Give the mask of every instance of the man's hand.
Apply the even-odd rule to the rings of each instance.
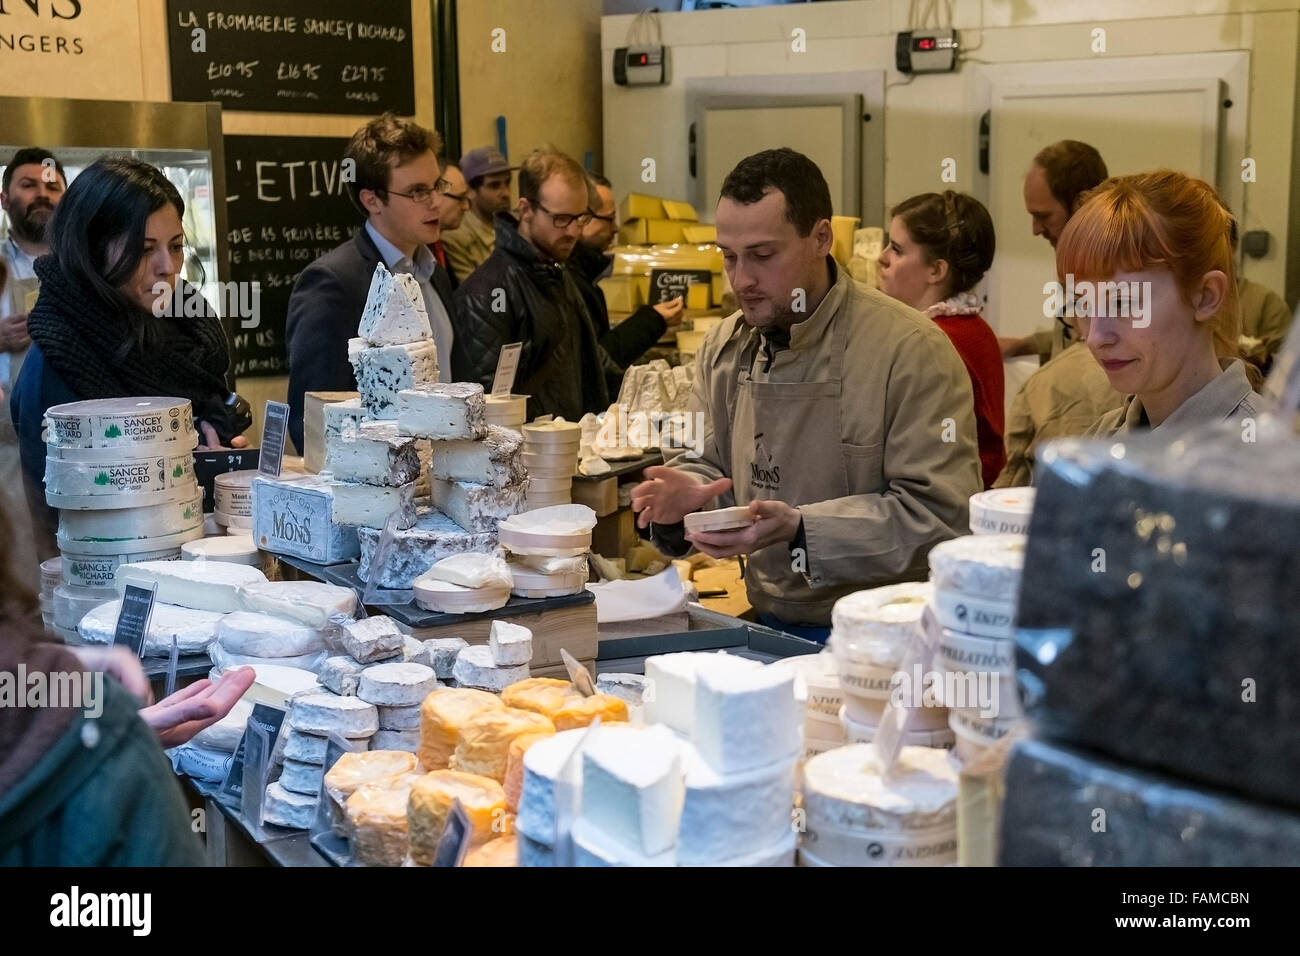
[[[756,520],[750,527],[735,530],[689,533],[685,536],[698,550],[714,558],[723,558],[752,553],[776,544],[788,545],[795,537],[802,519],[799,511],[783,502],[775,500],[752,501],[747,507]]]
[[[713,498],[728,491],[732,485],[731,479],[725,477],[703,485],[693,475],[675,468],[664,466],[653,466],[644,470],[647,480],[634,487],[631,494],[632,509],[637,516],[638,527],[647,528],[651,522],[668,525],[680,522],[686,514],[699,510]]]
[[[240,667],[225,673],[215,684],[206,679],[195,682],[158,703],[140,710],[140,716],[158,735],[161,745],[166,749],[188,742],[200,731],[226,716],[255,680],[256,672],[252,667]]]
[[[673,299],[653,305],[654,310],[662,317],[670,328],[679,324],[682,320],[684,309],[684,298],[680,296]]]
[[[12,353],[21,351],[29,346],[31,342],[27,329],[28,313],[22,312],[0,319],[0,351]]]

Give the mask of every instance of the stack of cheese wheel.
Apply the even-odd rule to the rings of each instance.
[[[62,558],[51,558],[41,563],[40,591],[39,595],[43,624],[48,630],[54,626],[53,601],[54,590],[62,583]]]
[[[179,558],[181,545],[203,535],[202,492],[194,475],[193,450],[198,441],[189,400],[163,397],[145,397],[86,401],[54,406],[46,411],[47,447],[45,482],[47,504],[60,510],[58,545],[61,553],[63,582],[53,593],[54,625],[58,634],[70,640],[82,616],[98,605],[116,598],[117,568],[126,563]]]
[[[903,747],[888,775],[884,773],[872,744],[854,744],[818,755],[807,762],[804,769],[803,797],[806,825],[799,852],[801,866],[944,866],[957,862],[957,775],[944,750],[920,747]]]
[[[522,425],[524,438],[523,463],[529,477],[527,508],[531,510],[570,502],[572,495],[572,477],[576,469],[581,441],[581,428],[579,424],[560,421]]]
[[[867,743],[873,739],[882,714],[890,700],[896,672],[904,663],[904,655],[917,639],[917,627],[932,590],[927,583],[905,583],[852,593],[838,600],[832,610],[832,632],[828,642],[836,660],[845,703],[840,716],[848,743]],[[912,711],[904,746],[952,747],[955,736],[948,727],[949,712],[942,706],[926,706],[925,675],[920,675],[921,686],[917,688],[918,675],[904,673],[900,679],[912,682]]]
[[[485,395],[484,420],[487,425],[496,425],[520,431],[527,419],[527,395]]]
[[[804,759],[843,745],[845,741],[844,730],[841,721],[841,711],[844,705],[844,695],[838,675],[836,659],[831,651],[825,650],[820,653],[783,659],[772,663],[771,667],[790,670],[796,675],[795,683],[796,699],[803,708],[802,721],[804,740]]]
[[[941,543],[930,552],[929,561],[934,589],[932,605],[942,629],[934,669],[946,672],[943,681],[950,711],[949,722],[958,739],[954,754],[962,763],[974,758],[984,749],[996,744],[1022,721],[1015,681],[1014,621],[1026,541],[1024,535],[970,535]]]
[[[585,505],[567,504],[531,510],[505,519],[497,526],[498,542],[508,553],[507,559],[513,581],[512,594],[520,597],[541,598],[580,593],[586,586],[588,578],[586,556],[591,547],[593,530],[596,522],[595,512]]]
[[[252,481],[258,474],[256,469],[217,474],[214,480],[214,518],[217,525],[223,528],[251,532],[253,517]]]

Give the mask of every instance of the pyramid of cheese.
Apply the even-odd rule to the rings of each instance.
[[[357,789],[346,801],[345,808],[351,847],[357,862],[364,866],[401,866],[408,853],[408,833],[407,806],[412,785],[421,776],[416,773],[408,773],[376,783],[368,783]]]
[[[501,783],[505,780],[510,743],[515,738],[525,734],[554,733],[555,727],[548,718],[530,711],[504,707],[486,709],[468,717],[460,728],[456,748],[450,762],[450,769],[489,777]]]
[[[499,835],[503,819],[506,814],[505,795],[500,783],[490,778],[449,770],[439,770],[424,775],[413,784],[409,797],[408,817],[410,856],[417,865],[430,866],[454,801],[459,801],[469,820],[471,828],[470,846],[478,846]]]
[[[468,854],[461,865],[465,867],[513,867],[518,865],[518,857],[517,836],[511,835],[491,840]]]
[[[456,749],[460,732],[470,718],[486,709],[505,709],[502,699],[488,692],[465,688],[446,688],[430,692],[421,706],[421,721],[419,753],[420,767],[426,771],[447,769],[450,759]]]

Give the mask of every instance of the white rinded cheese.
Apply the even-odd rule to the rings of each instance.
[[[341,435],[327,439],[324,468],[339,480],[389,486],[399,486],[413,483],[420,475],[421,466],[416,439],[398,435],[396,423],[391,421],[363,422],[353,435]]]
[[[400,434],[440,440],[477,440],[485,434],[483,387],[476,383],[459,382],[438,384],[435,380],[430,383],[407,387],[398,392],[395,402],[396,408],[395,416]]]
[[[47,443],[55,448],[68,450],[129,449],[166,443],[175,446],[177,451],[188,452],[194,447],[195,430],[190,402],[186,399],[170,397],[127,397],[74,402],[50,407],[43,416],[48,424]]]
[[[800,748],[802,719],[796,704],[793,674],[764,666],[732,673],[703,671],[697,675],[692,739],[703,759],[718,772],[724,774],[742,773],[781,761],[792,760]]]
[[[945,750],[922,747],[903,747],[888,779],[883,777],[873,744],[855,744],[817,755],[804,764],[803,801],[807,825],[806,843],[817,847],[817,857],[827,863],[890,865],[917,863],[933,865],[955,861],[957,776]],[[879,843],[883,852],[867,855],[870,843]]]
[[[351,618],[357,607],[356,593],[350,588],[310,581],[278,581],[246,586],[241,593],[242,607],[247,610],[273,615],[298,622],[310,627],[323,629],[339,617]]]
[[[534,743],[523,754],[523,778],[519,800],[516,829],[535,843],[550,847],[554,845],[556,828],[555,784],[561,773],[570,763],[575,777],[573,782],[580,795],[581,791],[582,760],[573,756],[579,744],[605,734],[621,735],[632,731],[630,725],[603,724],[594,730],[585,727],[560,732]]]
[[[491,649],[485,645],[471,645],[462,650],[458,655],[453,670],[453,676],[458,686],[484,690],[494,693],[500,693],[509,685],[528,678],[529,672],[527,665],[499,667],[494,663]]]
[[[436,676],[431,668],[424,665],[407,662],[375,664],[365,669],[361,675],[357,692],[358,698],[379,706],[388,708],[397,707],[418,706],[437,686]],[[413,729],[393,727],[388,729]]]
[[[337,524],[382,529],[390,514],[398,513],[398,528],[408,528],[415,522],[414,481],[397,487],[390,487],[350,482],[335,481],[332,485],[333,496],[332,519]]]
[[[223,718],[199,731],[189,742],[194,746],[211,750],[232,753],[236,751],[245,731],[248,718],[251,716],[253,705],[250,701],[239,699]]]
[[[421,722],[421,704],[400,706],[378,706],[380,729],[392,731],[419,731]],[[443,686],[435,682],[434,689]]]
[[[501,620],[496,620],[491,623],[489,645],[494,663],[499,667],[525,665],[531,661],[533,654],[532,633],[528,628]]]
[[[411,528],[397,531],[393,538],[392,546],[376,583],[379,587],[401,589],[411,588],[414,580],[424,574],[435,562],[454,554],[491,551],[497,545],[494,534],[467,532],[447,516],[433,508],[422,507],[417,510],[416,522]],[[370,566],[381,531],[363,527],[356,529],[360,544],[359,579],[370,583]]]
[[[399,418],[398,394],[403,391],[438,382],[439,374],[436,345],[429,340],[407,344],[365,348],[363,339],[349,340],[349,358],[352,363],[363,403],[370,418],[379,420]]]
[[[130,509],[61,511],[59,518],[58,543],[61,550],[86,551],[85,545],[113,546],[121,543],[183,535],[198,529],[194,537],[200,537],[203,524],[202,493],[196,490],[194,495],[183,500]],[[158,544],[151,543],[149,550],[157,550]]]
[[[373,346],[396,345],[431,339],[432,333],[420,286],[414,276],[406,273],[390,273],[380,261],[373,274],[357,334]]]
[[[403,634],[392,619],[381,614],[345,624],[343,630],[343,647],[353,659],[361,663],[372,663],[400,656],[403,648]]]
[[[974,494],[970,499],[970,528],[973,534],[1007,534],[1028,535],[1036,491],[1032,486],[994,489]]]
[[[523,509],[527,486],[522,484],[503,488],[465,482],[452,482],[434,479],[432,483],[433,500],[438,509],[453,519],[460,527],[471,532],[495,532],[500,521],[520,513]]]
[[[218,562],[153,561],[124,565],[119,571],[117,585],[119,593],[123,592],[126,582],[158,583],[156,601],[197,609],[228,613],[240,608],[239,588],[249,584],[266,583],[266,577],[258,568]]]
[[[684,778],[682,773],[679,742],[665,726],[652,726],[616,736],[598,734],[583,748],[581,818],[635,858],[655,857],[672,849],[676,843],[684,797]]]
[[[508,564],[498,551],[483,553],[470,552],[449,556],[434,563],[423,576],[428,579],[441,581],[467,588],[510,588],[513,579]]]
[[[965,536],[942,542],[934,547],[929,554],[931,577],[936,590],[956,592],[992,601],[1016,602],[1025,555],[1026,539],[1023,535],[990,535]]]
[[[98,507],[117,508],[151,504],[151,496],[180,489],[193,493],[196,487],[193,455],[186,450],[163,456],[136,459],[124,456],[121,460],[94,464],[47,458],[44,480],[47,497],[54,507],[65,498],[95,497],[102,500]]]
[[[695,721],[696,681],[698,673],[732,673],[762,667],[757,662],[725,653],[682,652],[648,657],[645,662],[645,675],[654,692],[652,698],[647,700],[645,716],[648,723],[663,723],[687,737],[692,736]]]
[[[419,750],[420,736],[420,730],[392,730],[380,729],[371,738],[371,751],[400,751],[413,754]]]
[[[440,441],[432,460],[432,477],[445,480],[460,480],[500,487],[519,484],[526,477],[521,457],[522,437],[517,431],[488,424],[482,441],[462,440]]]
[[[298,623],[269,615],[244,611],[236,611],[223,617],[217,626],[217,637],[223,648],[234,654],[267,658],[299,656],[326,649],[326,642],[321,632]]]
[[[370,737],[378,728],[378,714],[375,706],[355,697],[345,697],[322,692],[297,696],[292,699],[289,711],[290,726],[299,731],[324,735],[331,733],[350,738]]]
[[[182,546],[181,555],[184,560],[193,561],[205,560],[247,565],[260,568],[262,561],[261,553],[254,543],[250,534],[229,534],[221,536],[198,539]]]
[[[794,758],[786,759],[740,774],[723,774],[710,765],[692,744],[683,740],[681,744],[685,774],[685,794],[677,843],[677,857],[680,865],[717,865],[726,860],[769,848],[792,832],[792,813],[796,783]]]
[[[423,642],[428,651],[431,665],[439,679],[451,679],[455,661],[460,651],[469,646],[463,638],[430,638]]]
[[[266,823],[297,829],[310,829],[316,817],[317,811],[318,795],[300,794],[287,789],[278,782],[273,782],[268,786],[263,804],[263,818]]]
[[[832,631],[828,643],[839,661],[846,663],[893,669],[901,664],[906,650],[914,641],[923,610],[933,595],[933,586],[927,582],[914,582],[886,586],[852,593],[836,601],[832,609]]]
[[[306,795],[318,795],[324,772],[323,764],[308,763],[285,758],[279,783],[285,790]]]
[[[356,696],[361,673],[368,665],[356,661],[349,656],[338,655],[327,658],[317,672],[320,683],[332,692],[344,696]]]
[[[253,484],[254,507],[253,537],[259,547],[268,551],[296,556],[321,564],[332,564],[358,556],[357,529],[336,523],[332,517],[333,494],[329,477],[310,475],[272,480],[258,477]]]
[[[305,733],[291,728],[287,732],[287,738],[283,756],[286,761],[293,760],[311,764],[323,764],[327,753],[328,737],[323,735]],[[365,738],[354,739],[340,738],[348,752],[363,752],[369,750],[369,740]]]

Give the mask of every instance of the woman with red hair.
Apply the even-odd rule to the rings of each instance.
[[[1116,390],[1128,396],[1122,405],[1099,420],[1090,433],[1105,436],[1149,430],[1171,437],[1201,424],[1254,417],[1259,400],[1238,351],[1240,320],[1231,245],[1231,217],[1209,183],[1172,170],[1109,178],[1094,190],[1063,230],[1057,245],[1057,271],[1068,297],[1073,289],[1076,321],[1086,344]]]

